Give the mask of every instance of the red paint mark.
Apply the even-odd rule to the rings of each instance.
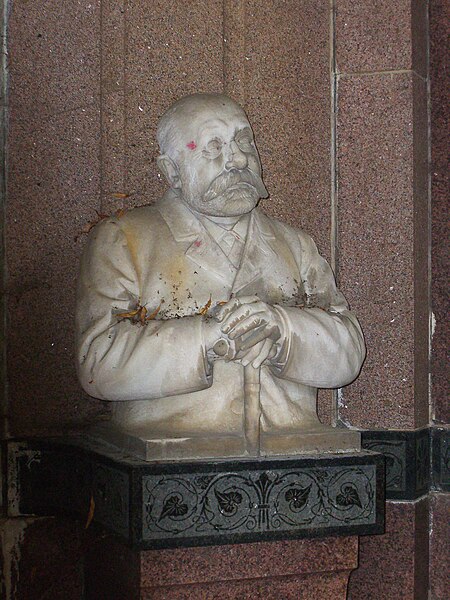
[[[195,150],[197,146],[195,142],[193,141],[192,141],[188,143],[187,146],[190,150]]]
[[[194,246],[199,247],[200,247],[202,243],[202,242],[198,240],[194,242]]]

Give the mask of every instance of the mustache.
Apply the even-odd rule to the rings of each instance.
[[[245,169],[241,170],[237,169],[231,169],[228,171],[222,171],[211,184],[203,197],[203,202],[209,202],[218,196],[220,196],[230,188],[239,184],[246,184],[251,186],[257,191],[259,198],[265,198],[268,196],[268,192],[260,176],[254,173],[249,169]]]

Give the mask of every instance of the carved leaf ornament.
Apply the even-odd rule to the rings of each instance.
[[[341,493],[337,495],[336,499],[336,503],[341,506],[345,507],[352,506],[357,506],[363,508],[357,491],[355,487],[350,485],[346,485],[341,488]]]
[[[375,468],[355,466],[306,469],[295,471],[274,470],[251,473],[244,472],[224,474],[200,473],[162,477],[158,475],[148,477],[145,485],[147,492],[143,502],[146,507],[146,536],[163,539],[174,535],[181,536],[188,532],[190,536],[199,537],[215,535],[219,532],[232,534],[265,531],[296,531],[314,526],[320,528],[366,524],[375,522]]]
[[[303,508],[306,504],[311,490],[311,483],[308,487],[302,488],[292,488],[287,491],[285,495],[285,500],[289,503],[291,510],[299,510]]]
[[[188,511],[188,507],[182,500],[179,496],[173,495],[168,498],[165,502],[163,506],[159,520],[161,520],[167,517],[177,517],[184,516]]]
[[[242,501],[242,496],[239,492],[235,491],[227,492],[221,492],[217,490],[214,490],[221,512],[226,515],[231,515],[235,513],[238,507]]]

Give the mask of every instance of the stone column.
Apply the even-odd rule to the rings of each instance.
[[[362,374],[356,383],[339,394],[338,418],[347,425],[364,429],[414,430],[428,425],[429,285],[427,78],[427,3],[421,0],[366,2],[337,0],[335,4],[335,36],[336,178],[335,203],[337,216],[338,274],[344,290],[353,296],[353,307],[364,325],[368,354]],[[387,535],[361,540],[360,566],[351,579],[349,597],[353,600],[365,598],[425,598],[427,594],[428,511],[427,500],[387,504]]]
[[[440,453],[435,452],[435,465],[439,467],[440,485],[430,499],[430,589],[432,600],[446,600],[450,586],[450,537],[448,516],[450,512],[450,469],[448,435],[450,419],[450,406],[448,400],[448,367],[447,352],[450,326],[448,319],[449,308],[448,285],[448,233],[449,211],[448,192],[449,188],[448,167],[448,83],[446,75],[448,71],[448,25],[450,18],[450,6],[442,0],[430,0],[429,6],[430,16],[430,87],[431,121],[431,270],[432,343],[431,352],[431,422],[441,429]]]

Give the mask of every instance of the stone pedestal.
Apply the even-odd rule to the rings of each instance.
[[[83,438],[67,440],[36,440],[9,443],[7,450],[9,489],[8,507],[10,516],[66,514],[79,515],[104,527],[135,549],[143,550],[275,541],[303,538],[368,535],[384,532],[384,460],[381,455],[368,451],[335,454],[301,455],[292,457],[180,462],[146,462]]]
[[[168,599],[172,600],[191,599],[202,599],[241,600],[263,598],[267,600],[297,600],[304,598],[311,600],[345,600],[349,575],[358,565],[358,540],[357,536],[314,540],[297,540],[217,546],[141,551],[133,550],[111,537],[93,533],[85,563],[85,591],[87,600],[107,600]]]
[[[84,529],[80,533],[84,566],[85,598],[89,600],[182,599],[257,599],[346,599],[349,575],[358,565],[358,536],[383,533],[384,529],[384,458],[371,451],[273,458],[181,462],[146,462],[80,438],[65,439],[9,441],[5,449],[8,466],[8,513],[10,517],[63,515],[79,516]]]

